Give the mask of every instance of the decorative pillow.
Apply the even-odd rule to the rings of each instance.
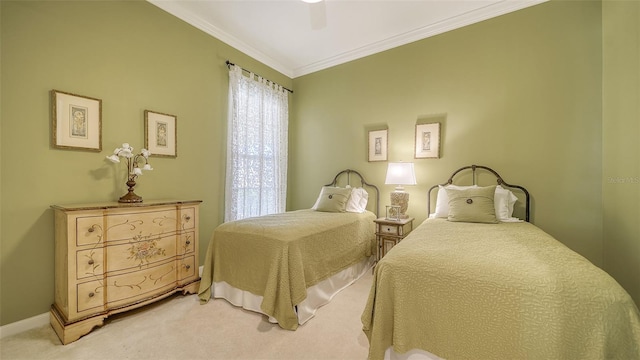
[[[513,221],[513,217],[514,205],[518,198],[509,190],[497,184],[494,197],[494,203],[496,218],[500,221]]]
[[[433,217],[443,218],[447,218],[449,213],[449,207],[448,203],[449,199],[447,195],[446,189],[453,189],[462,190],[470,188],[477,188],[477,185],[467,186],[447,185],[445,186],[439,185],[439,189],[437,195],[435,212]]]
[[[319,196],[315,210],[325,212],[346,212],[346,204],[351,194],[352,190],[351,188],[329,187],[323,187]]]
[[[446,188],[447,195],[449,199],[449,211],[448,220],[455,222],[495,223],[498,222],[495,212],[494,201],[494,197],[496,189],[496,185],[491,186],[472,188],[462,190]]]
[[[360,213],[365,212],[368,200],[368,194],[364,188],[358,187],[360,188],[352,188],[351,196],[349,198],[346,205],[346,211],[349,212]]]

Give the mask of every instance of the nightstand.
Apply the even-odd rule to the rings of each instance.
[[[389,250],[403,239],[412,231],[414,218],[411,217],[406,219],[392,220],[381,218],[374,220],[376,224],[377,252],[377,257],[376,262],[380,260]]]

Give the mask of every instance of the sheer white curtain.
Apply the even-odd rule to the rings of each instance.
[[[287,154],[288,144],[288,91],[281,86],[260,78],[256,79],[254,75],[243,76],[241,67],[231,65],[229,73],[229,105],[225,194],[225,221],[228,221],[274,213],[284,212],[286,204]]]

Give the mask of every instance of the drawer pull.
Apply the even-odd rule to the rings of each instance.
[[[190,221],[191,219],[191,217],[189,216],[187,216],[185,217],[186,221]]]
[[[92,292],[91,291],[88,295],[90,298],[94,296],[95,294]]]
[[[188,240],[184,243],[187,245],[190,245],[191,241],[190,243],[190,240]]]
[[[186,269],[189,270],[191,266],[190,265],[186,265]]]
[[[92,259],[91,258],[88,262],[89,265],[93,265],[94,264],[94,260]]]
[[[89,233],[90,231],[90,233],[95,231],[95,225],[91,226],[88,230]]]

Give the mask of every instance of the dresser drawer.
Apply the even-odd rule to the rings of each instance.
[[[196,235],[194,231],[183,233],[178,236],[178,250],[177,248],[178,255],[182,255],[189,254],[195,252],[196,246]]]
[[[178,275],[179,283],[181,284],[186,282],[192,278],[196,277],[198,268],[195,265],[195,256],[188,256],[178,260]]]
[[[181,209],[181,225],[183,230],[188,230],[193,229],[195,228],[196,220],[196,215],[195,217],[196,209],[193,207],[187,207],[189,208],[185,208]]]
[[[177,283],[177,272],[175,260],[161,265],[125,273],[107,278],[107,305],[111,308],[134,303],[138,301],[146,299],[175,287]]]
[[[399,227],[398,225],[394,225],[380,224],[379,227],[379,231],[381,234],[394,235],[399,235]]]
[[[102,247],[92,249],[76,251],[76,279],[84,279],[94,277],[98,277],[102,278],[105,269],[103,259],[104,255],[104,251]]]
[[[101,244],[103,237],[103,217],[101,214],[98,216],[89,216],[76,218],[76,224],[74,233],[76,240],[76,245],[80,246]]]
[[[179,230],[179,226],[175,208],[161,211],[154,211],[131,213],[113,214],[107,216],[107,221],[106,242],[128,241],[141,236],[150,236],[162,234],[174,234]]]
[[[77,284],[77,309],[78,317],[82,317],[84,312],[91,313],[100,310],[104,310],[104,290],[102,280],[93,281]]]
[[[157,263],[166,261],[176,256],[176,235],[166,235],[162,237],[137,237],[129,243],[116,245],[111,245],[106,247],[108,263],[106,269],[108,274],[123,270],[140,269],[151,266]]]

